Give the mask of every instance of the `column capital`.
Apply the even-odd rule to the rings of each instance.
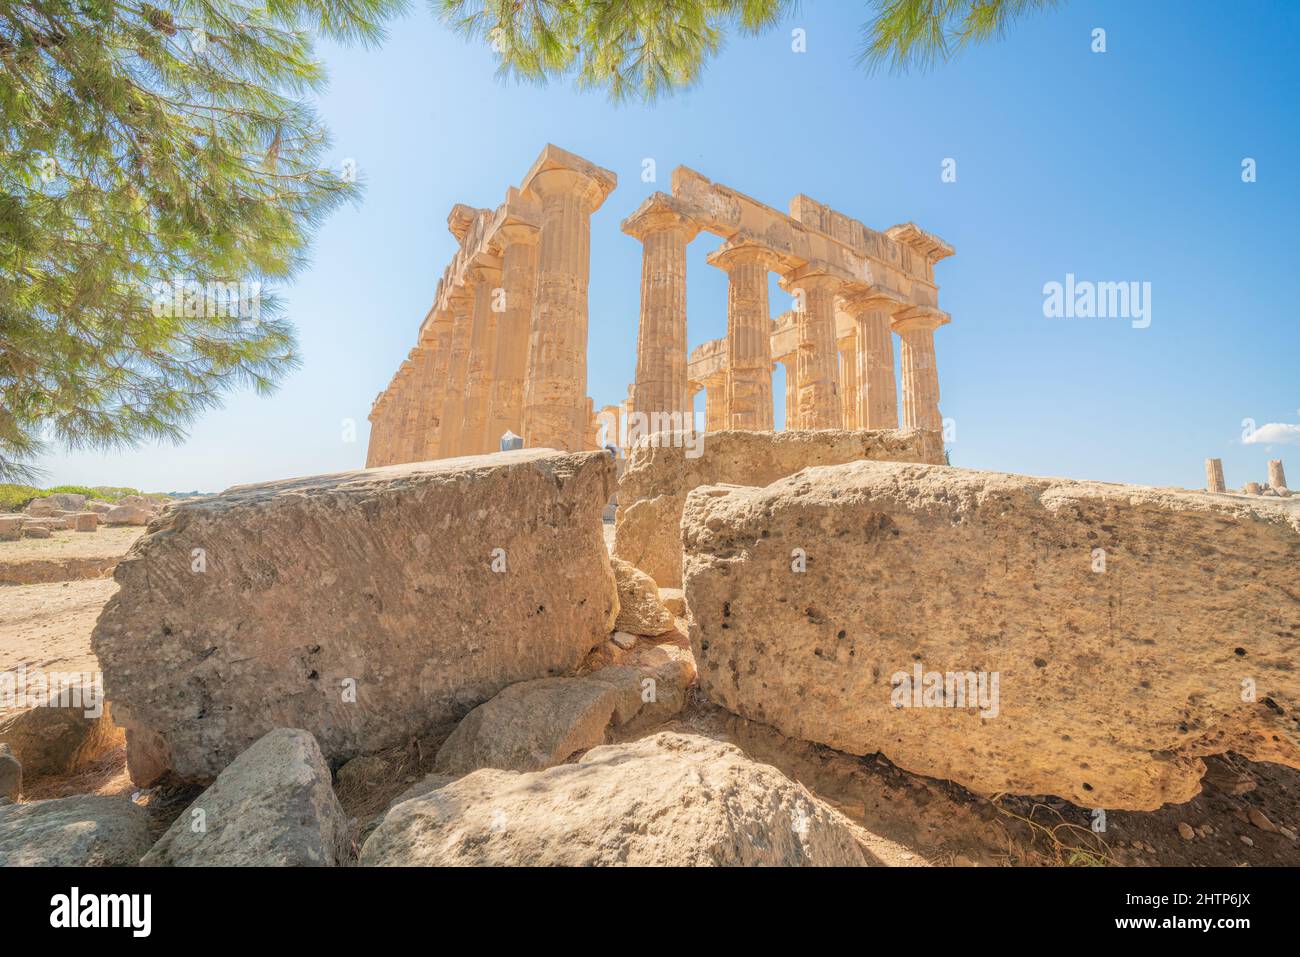
[[[910,306],[894,314],[891,325],[894,332],[900,333],[918,330],[932,330],[949,323],[951,319],[948,313],[935,307],[929,306]]]
[[[885,287],[870,285],[847,286],[840,292],[840,298],[846,312],[855,317],[869,311],[882,310],[892,315],[910,307],[910,303],[901,293]]]
[[[503,264],[500,258],[483,253],[477,253],[466,266],[465,273],[468,280],[476,285],[486,282],[497,282],[500,278]]]
[[[623,232],[643,242],[651,234],[667,230],[679,230],[683,243],[687,243],[700,232],[701,227],[688,213],[685,206],[673,197],[662,192],[654,192],[639,207],[622,222],[620,227]]]
[[[525,177],[520,187],[521,194],[542,198],[563,193],[574,193],[582,198],[589,213],[597,209],[617,184],[616,174],[552,144],[547,144]]]
[[[779,284],[784,291],[791,292],[797,288],[804,288],[816,291],[826,291],[835,294],[844,284],[844,280],[825,271],[819,271],[815,266],[803,266],[780,275]]]
[[[788,272],[799,269],[799,262],[769,246],[756,236],[747,232],[740,232],[731,237],[705,258],[709,264],[727,271],[738,266],[751,265],[760,265],[770,272]]]

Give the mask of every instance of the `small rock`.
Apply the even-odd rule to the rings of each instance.
[[[1289,827],[1278,825],[1278,833],[1285,837],[1293,842],[1297,840],[1297,832]]]
[[[102,708],[90,706],[93,699],[78,693],[64,700],[80,702],[78,707],[36,707],[13,716],[0,723],[0,742],[7,743],[29,777],[78,771],[122,743],[122,734],[113,723],[109,704],[102,701]]]
[[[667,633],[674,628],[673,615],[660,603],[658,587],[653,578],[628,562],[613,557],[611,564],[614,571],[620,606],[615,629],[639,635],[655,636]]]
[[[1254,841],[1249,837],[1245,835],[1240,835],[1240,839],[1242,843],[1248,846],[1254,846]]]
[[[1196,833],[1192,826],[1185,822],[1179,822],[1177,828],[1179,833],[1183,840],[1187,841],[1191,841],[1196,837]]]
[[[44,526],[28,525],[23,528],[23,533],[26,537],[36,539],[47,539],[52,537],[52,531]]]
[[[1271,833],[1275,833],[1278,829],[1265,814],[1260,810],[1252,805],[1247,809],[1247,813],[1250,823],[1262,830]]]
[[[612,634],[611,640],[618,648],[625,650],[629,650],[635,646],[638,640],[637,636],[621,631],[617,631]]]
[[[659,592],[659,600],[670,613],[678,617],[686,617],[687,609],[684,590],[680,588],[670,588],[660,587]]]

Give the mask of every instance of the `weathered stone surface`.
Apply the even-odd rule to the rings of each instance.
[[[148,812],[125,797],[89,795],[78,795],[72,797],[0,806],[0,866],[135,866],[149,848]]]
[[[20,761],[13,753],[10,745],[6,743],[0,743],[0,798],[5,798],[16,801],[21,793],[22,785],[22,766]]]
[[[306,730],[278,729],[267,734],[234,760],[176,821],[140,862],[142,866],[333,866],[346,859],[347,819],[332,790],[330,773],[315,739]],[[195,820],[202,820],[202,828],[193,827]]]
[[[149,523],[152,514],[144,505],[124,504],[118,504],[103,514],[103,521],[109,525],[132,525],[143,526]]]
[[[122,735],[110,716],[110,705],[105,701],[99,716],[86,716],[87,710],[100,710],[82,706],[72,707],[42,706],[20,712],[0,722],[0,742],[8,744],[30,777],[71,772],[79,770],[122,743]]]
[[[22,515],[6,515],[0,517],[0,541],[10,541],[20,539],[23,533],[24,519]]]
[[[87,496],[77,493],[56,493],[48,496],[47,500],[57,509],[70,512],[78,512],[84,509],[87,501]]]
[[[846,820],[772,767],[749,760],[736,746],[697,736],[663,733],[633,743],[594,748],[578,763],[525,774],[485,768],[392,809],[364,845],[360,863],[373,866],[510,865],[542,866],[861,865],[865,859]]]
[[[619,508],[613,554],[649,574],[661,588],[682,586],[680,521],[686,494],[696,486],[719,484],[762,486],[807,467],[867,459],[927,463],[943,463],[942,437],[936,432],[887,430],[758,432],[733,430],[707,433],[702,439],[702,454],[691,458],[689,445],[663,433],[656,437],[659,444],[642,443],[631,450],[628,467],[619,485]]]
[[[434,769],[441,774],[462,775],[484,767],[533,772],[561,763],[579,753],[605,742],[611,734],[633,734],[669,720],[683,708],[687,688],[694,679],[693,664],[684,650],[664,646],[647,648],[624,665],[604,668],[583,677],[541,679],[510,686],[466,716],[438,752]]]
[[[619,599],[619,612],[615,627],[619,631],[627,632],[634,635],[657,636],[672,630],[674,626],[673,616],[661,603],[658,596],[658,587],[654,579],[626,561],[614,558],[611,563],[615,576]]]
[[[46,539],[52,537],[52,532],[49,527],[42,525],[29,525],[24,526],[23,531],[24,536],[35,539]]]
[[[659,590],[659,600],[670,613],[678,617],[685,617],[687,613],[684,591],[679,588],[661,588]]]
[[[455,720],[511,683],[572,671],[593,648],[604,642],[616,616],[616,594],[598,515],[611,490],[613,466],[605,453],[559,454],[544,448],[240,487],[216,496],[175,504],[115,569],[120,590],[105,608],[92,637],[118,721],[133,732],[148,731],[162,740],[171,767],[181,779],[209,781],[253,741],[275,727],[303,727],[315,734],[330,763],[404,743],[430,725]],[[194,571],[195,549],[203,549],[204,571]]]
[[[862,462],[807,471],[763,488],[701,488],[691,494],[683,521],[692,640],[703,692],[727,709],[797,737],[856,754],[879,752],[909,771],[955,781],[976,791],[1059,795],[1083,806],[1144,810],[1194,797],[1205,766],[1199,756],[1228,751],[1300,768],[1300,736],[1293,719],[1300,695],[1292,663],[1300,619],[1294,573],[1300,562],[1300,509],[1290,503],[913,465]],[[998,674],[1000,700],[994,709],[895,706],[893,680],[914,670]],[[806,572],[795,572],[794,549],[806,552]],[[1247,678],[1257,696],[1243,701]]]
[[[99,523],[99,515],[93,511],[89,512],[79,513],[73,517],[73,529],[79,532],[95,532]]]

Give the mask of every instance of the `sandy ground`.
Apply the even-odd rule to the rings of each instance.
[[[57,530],[47,539],[22,538],[16,541],[0,541],[0,563],[15,563],[38,560],[113,556],[119,557],[125,554],[130,547],[146,530],[140,526],[102,526],[92,533],[77,532],[69,530]]]

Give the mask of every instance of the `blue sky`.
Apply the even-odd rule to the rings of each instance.
[[[311,265],[284,294],[300,336],[303,364],[271,399],[238,393],[194,426],[189,441],[108,454],[61,453],[44,459],[45,482],[215,491],[233,484],[354,468],[364,463],[369,405],[409,349],[455,243],[444,222],[453,203],[495,207],[549,141],[616,171],[621,184],[593,218],[588,389],[598,406],[623,399],[634,371],[641,249],[617,224],[682,163],[781,210],[801,191],[879,230],[910,219],[951,243],[957,254],[936,267],[940,304],[954,320],[936,333],[942,413],[955,422],[954,465],[1043,475],[1201,488],[1204,457],[1222,456],[1229,486],[1266,478],[1266,459],[1281,456],[1300,486],[1300,444],[1243,444],[1242,421],[1300,425],[1295,229],[1300,219],[1300,4],[1280,1],[1238,6],[1216,2],[1072,2],[1019,23],[1007,37],[926,74],[868,76],[855,65],[864,2],[808,2],[788,22],[756,39],[731,38],[695,89],[651,106],[612,106],[601,93],[578,93],[565,82],[536,87],[501,81],[489,50],[450,33],[419,3],[378,49],[321,47],[332,80],[318,104],[333,133],[335,166],[354,158],[367,191],[362,204],[333,214],[316,238]],[[1043,286],[1069,274],[1085,280],[1150,282],[1151,324],[1139,330],[1126,320],[1045,318]],[[719,240],[704,234],[688,247],[689,345],[725,335],[726,275],[704,262]],[[1106,29],[1106,53],[1091,52],[1092,30]],[[1257,182],[1242,183],[1241,162],[1256,160]],[[641,181],[645,158],[656,160],[658,182]],[[790,49],[794,28],[806,30],[806,53]],[[956,160],[956,182],[940,181],[944,159]],[[788,307],[788,298],[773,285],[773,313]]]

